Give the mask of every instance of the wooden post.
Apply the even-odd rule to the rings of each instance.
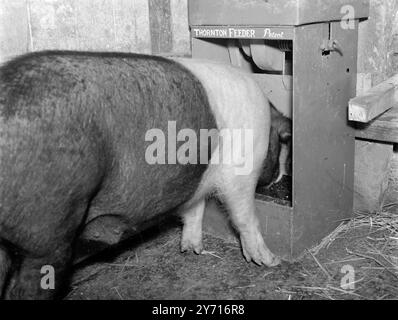
[[[173,46],[173,42],[171,22],[171,11],[170,0],[149,0],[150,28],[151,32],[152,52],[154,54],[164,53],[168,53],[172,51]]]

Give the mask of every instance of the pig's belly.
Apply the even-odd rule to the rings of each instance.
[[[155,217],[161,214],[173,211],[191,199],[198,189],[201,183],[203,176],[207,169],[207,165],[152,165],[142,163],[131,173],[132,178],[124,181],[116,174],[111,176],[104,182],[104,186],[93,200],[90,208],[86,223],[103,216],[117,216],[128,225],[136,228]]]

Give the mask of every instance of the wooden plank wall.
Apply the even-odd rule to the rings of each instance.
[[[0,62],[22,53],[48,49],[121,51],[158,54],[159,53],[190,54],[189,35],[187,17],[187,0],[0,0]]]
[[[187,0],[0,0],[0,61],[25,52],[46,49],[105,50],[112,50],[141,52],[189,54],[190,50],[187,15]],[[371,0],[370,20],[360,24],[359,69],[358,91],[362,91],[385,80],[398,70],[398,0]]]
[[[398,14],[398,0],[370,0],[370,17],[368,21],[360,23],[359,31],[358,66],[358,93],[361,93],[391,77],[398,72]]]
[[[358,50],[359,55],[358,64],[358,82],[357,91],[359,95],[370,88],[379,84],[398,73],[398,0],[370,0],[370,17],[368,21],[360,23],[359,49]],[[384,200],[385,204],[395,203],[398,198],[398,145],[396,145],[394,154],[390,162],[389,185],[388,191]],[[379,148],[376,144],[373,148]]]
[[[4,60],[6,57],[29,51],[30,47],[29,42],[28,21],[25,0],[12,0],[4,1],[4,0],[0,2],[0,62]]]

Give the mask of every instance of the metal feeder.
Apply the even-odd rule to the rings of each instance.
[[[281,112],[293,119],[293,151],[292,202],[281,204],[258,195],[257,207],[264,237],[271,250],[288,260],[293,260],[318,243],[344,220],[351,217],[353,208],[354,155],[355,131],[349,124],[347,114],[348,101],[356,95],[358,32],[358,21],[369,16],[369,0],[325,0],[321,1],[305,0],[228,0],[189,0],[189,20],[192,42],[192,57],[229,63],[252,72],[271,101]],[[207,207],[205,222],[207,230],[222,235],[229,235],[229,225],[213,203]]]

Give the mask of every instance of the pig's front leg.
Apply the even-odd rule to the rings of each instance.
[[[189,209],[182,213],[183,223],[184,223],[183,227],[181,245],[181,251],[184,252],[192,250],[197,254],[201,254],[203,250],[202,239],[202,230],[203,218],[205,207],[205,200],[201,200]]]
[[[239,232],[243,252],[244,256],[248,262],[252,261],[259,265],[264,265],[270,267],[275,267],[282,261],[269,250],[265,243],[261,233],[258,219],[255,212],[255,200],[254,198],[257,175],[241,176],[236,176],[232,173],[231,168],[223,168],[224,174],[223,184],[219,186],[225,202],[229,208],[230,214],[235,226]]]

